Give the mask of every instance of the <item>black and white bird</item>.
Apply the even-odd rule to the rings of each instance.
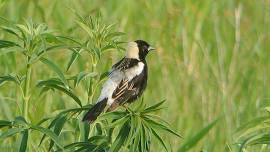
[[[118,107],[118,106],[123,105],[126,103],[130,103],[134,101],[141,96],[146,87],[147,83],[148,71],[147,64],[145,59],[150,50],[155,50],[148,43],[142,40],[137,40],[133,42],[129,42],[127,48],[125,57],[115,64],[113,65],[108,79],[104,84],[102,88],[101,92],[96,104],[84,115],[83,121],[87,121],[91,123],[96,120],[98,116],[102,113],[106,106],[109,107],[107,111],[111,111]]]

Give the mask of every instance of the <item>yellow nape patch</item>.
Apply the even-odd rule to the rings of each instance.
[[[136,42],[129,42],[127,48],[126,57],[128,58],[132,58],[139,59],[139,50]]]

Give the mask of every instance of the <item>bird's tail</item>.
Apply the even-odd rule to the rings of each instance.
[[[98,102],[92,107],[91,108],[85,115],[86,116],[84,116],[82,121],[88,121],[90,123],[94,122],[97,118],[102,112],[105,108],[107,103],[107,98],[104,99]]]

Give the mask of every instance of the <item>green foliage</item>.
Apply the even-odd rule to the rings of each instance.
[[[1,48],[13,47],[15,49],[25,57],[25,75],[21,76],[18,74],[11,74],[0,77],[0,84],[2,85],[6,82],[10,81],[16,83],[20,89],[23,101],[22,108],[23,109],[22,116],[17,117],[14,121],[1,120],[0,125],[4,132],[0,134],[0,138],[4,140],[9,137],[19,134],[20,142],[18,149],[22,152],[32,150],[28,148],[32,143],[34,137],[36,141],[40,137],[40,141],[38,147],[43,147],[48,151],[61,151],[65,150],[72,151],[109,151],[114,152],[128,149],[131,151],[150,151],[150,147],[152,139],[156,139],[168,152],[168,146],[162,138],[160,132],[166,132],[181,137],[178,133],[176,133],[168,123],[152,113],[161,110],[161,106],[164,101],[146,108],[143,102],[133,110],[128,108],[126,111],[117,111],[106,113],[99,117],[97,121],[91,125],[82,122],[79,116],[83,111],[88,110],[90,105],[82,106],[82,102],[79,98],[80,95],[75,93],[75,88],[81,86],[81,81],[89,81],[89,85],[85,91],[88,95],[88,99],[92,101],[95,90],[101,83],[108,72],[97,72],[96,65],[101,58],[103,53],[110,49],[118,50],[122,48],[118,45],[122,44],[118,39],[124,33],[112,31],[113,25],[105,25],[100,21],[100,17],[96,18],[89,17],[85,18],[80,17],[77,23],[81,28],[87,32],[86,39],[78,41],[74,38],[62,36],[56,36],[49,30],[45,24],[35,24],[31,21],[25,23],[25,25],[19,24],[15,24],[12,28],[3,26],[3,30],[17,38],[13,42],[1,40]],[[74,100],[79,106],[79,108],[71,108],[64,110],[49,118],[44,118],[35,124],[32,119],[34,116],[29,110],[29,103],[34,102],[32,95],[39,91],[39,95],[46,95],[50,90],[62,92]],[[92,68],[86,71],[82,71],[70,77],[66,75],[60,67],[47,57],[48,51],[59,49],[64,51],[69,50],[73,52],[67,67],[67,71],[82,52],[86,51],[92,60]],[[35,70],[38,60],[50,70],[56,77],[47,77],[46,80],[33,79],[31,71]],[[79,126],[79,135],[64,132],[65,126],[70,125],[74,127]],[[68,134],[65,136],[71,136],[75,139],[79,138],[81,141],[69,143],[61,140],[63,134]],[[41,133],[42,137],[34,135],[34,131]],[[73,81],[73,86],[69,84]],[[75,42],[75,45],[69,43]],[[15,140],[19,137],[16,136]]]
[[[33,124],[50,130],[57,135],[63,147],[71,151],[89,148],[89,150],[108,151],[112,143],[116,138],[122,126],[104,133],[104,120],[96,126],[85,124],[80,121],[83,111],[88,109],[97,98],[102,83],[108,74],[108,69],[124,55],[124,51],[118,51],[125,46],[121,43],[137,39],[144,39],[156,47],[156,53],[150,53],[147,58],[149,70],[149,79],[147,88],[144,94],[145,103],[152,106],[162,99],[166,98],[165,109],[153,113],[167,121],[184,135],[183,139],[154,129],[150,142],[142,147],[150,146],[150,151],[166,151],[163,145],[158,139],[159,135],[169,151],[176,151],[188,142],[193,143],[189,151],[230,151],[239,151],[243,144],[242,151],[254,151],[264,152],[270,151],[268,144],[253,144],[253,141],[265,143],[268,132],[268,116],[262,108],[269,106],[270,90],[269,86],[270,82],[269,58],[270,54],[270,33],[269,29],[270,21],[269,0],[226,0],[222,1],[210,0],[144,0],[130,1],[116,0],[112,1],[84,0],[0,0],[0,121],[0,135],[4,134],[9,128],[13,130],[12,121],[18,116],[23,116],[29,124]],[[62,151],[49,136],[34,130],[28,130],[27,151]],[[11,137],[0,140],[1,151],[18,151],[24,148],[21,139],[26,137],[25,129]],[[219,116],[222,116],[209,132],[200,138],[192,138],[199,134],[202,129]],[[41,57],[51,61],[63,73],[65,80],[50,66],[43,63]],[[139,117],[128,117],[126,122],[136,122]],[[128,145],[120,147],[122,151],[128,151]],[[143,141],[136,137],[134,143],[139,143]],[[243,132],[235,129],[243,127]],[[135,130],[132,128],[122,128],[126,130]],[[248,139],[247,144],[242,143]],[[137,111],[131,106],[132,111]],[[144,126],[144,130],[150,129]],[[153,133],[157,132],[158,136]]]
[[[239,149],[240,152],[243,151],[248,152],[252,150],[252,148],[253,148],[259,145],[264,145],[259,149],[262,151],[267,151],[267,148],[268,150],[270,149],[265,146],[268,145],[270,145],[270,128],[269,124],[270,120],[269,113],[269,107],[266,107],[266,110],[268,110],[268,116],[258,117],[244,124],[240,127],[237,130],[237,142],[239,143],[240,151]]]
[[[178,150],[180,152],[188,151],[193,147],[206,135],[207,135],[207,134],[215,125],[218,121],[218,120],[219,119],[215,120],[203,128],[192,137],[190,139],[186,140]]]

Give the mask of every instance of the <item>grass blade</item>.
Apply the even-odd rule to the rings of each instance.
[[[184,152],[188,151],[193,147],[208,133],[215,125],[218,121],[220,119],[217,119],[215,120],[199,131],[199,132],[189,139],[188,138],[184,144],[183,142],[183,144],[178,150],[178,152]]]

